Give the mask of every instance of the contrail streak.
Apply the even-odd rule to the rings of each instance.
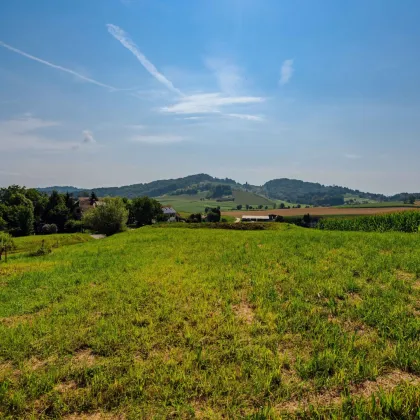
[[[162,74],[157,69],[138,48],[136,44],[134,43],[126,32],[117,26],[112,24],[107,24],[107,26],[109,33],[134,55],[147,71],[155,78],[164,85],[170,90],[176,93],[181,96],[185,95],[177,88],[173,84],[173,83]]]
[[[100,82],[85,76],[72,70],[52,63],[34,56],[16,48],[1,41],[0,42],[0,46],[1,46],[22,56],[50,67],[72,75],[80,79],[95,85],[112,90],[116,91],[121,90],[114,87]]]

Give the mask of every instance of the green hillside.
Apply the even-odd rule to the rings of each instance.
[[[104,239],[54,248],[52,253],[44,257],[29,257],[26,252],[11,255],[8,263],[0,262],[0,417],[13,419],[64,418],[72,419],[227,418],[273,419],[288,418],[375,418],[415,419],[420,405],[419,284],[420,248],[420,235],[395,233],[390,234],[318,231],[274,224],[279,230],[255,231],[146,227]],[[19,248],[26,249],[24,242],[34,238],[18,238]]]
[[[246,204],[253,205],[264,205],[273,206],[274,202],[268,199],[257,194],[241,190],[233,190],[233,195],[236,206],[240,204],[245,206]]]
[[[246,183],[242,185],[229,178],[216,178],[206,174],[198,174],[180,178],[163,180],[118,187],[96,188],[94,190],[98,196],[118,196],[131,198],[146,195],[152,197],[158,197],[168,195],[194,195],[205,191],[216,190],[218,186],[230,186],[234,190],[253,193],[257,196],[251,196],[256,203],[251,203],[241,199],[241,204],[259,204],[270,205],[271,201],[279,200],[284,202],[317,206],[329,206],[342,205],[352,199],[357,203],[364,202],[404,201],[411,195],[407,193],[401,193],[388,197],[384,195],[365,192],[335,185],[327,186],[316,183],[284,178],[271,180],[261,186],[257,186]],[[43,192],[50,193],[54,190],[77,194],[88,194],[91,189],[70,187],[58,187],[38,188]],[[420,199],[420,193],[411,194],[416,199]],[[257,200],[259,196],[268,197],[263,203],[261,198]]]

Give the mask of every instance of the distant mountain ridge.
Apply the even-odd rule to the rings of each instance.
[[[370,193],[334,185],[328,186],[322,184],[286,178],[273,179],[260,186],[238,183],[232,179],[213,177],[207,174],[202,173],[175,179],[158,180],[147,183],[141,183],[118,187],[105,187],[93,189],[98,196],[118,196],[130,198],[146,195],[152,197],[190,192],[195,195],[197,191],[215,184],[222,184],[229,185],[234,189],[249,191],[267,197],[267,198],[314,205],[342,205],[345,195],[353,195],[363,199],[382,201],[403,201],[408,197],[409,193],[402,193],[389,196],[381,194]],[[55,186],[37,189],[42,192],[50,193],[54,190],[63,193],[69,192],[78,195],[87,194],[91,189],[78,188],[70,186]],[[415,198],[420,199],[420,193],[414,193]]]

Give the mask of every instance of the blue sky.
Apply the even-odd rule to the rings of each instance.
[[[420,191],[420,51],[420,3],[416,0],[319,0],[71,0],[14,0],[0,4],[0,186],[17,183],[29,186],[70,185],[89,187],[130,184],[203,172],[259,185],[270,179],[284,177],[342,185],[374,192]]]

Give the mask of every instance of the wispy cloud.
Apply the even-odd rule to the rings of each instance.
[[[226,114],[226,116],[239,119],[251,121],[261,122],[265,120],[264,117],[258,115],[242,114],[238,114],[232,113],[230,114]]]
[[[220,93],[208,93],[206,94],[199,94],[182,97],[177,104],[161,108],[161,112],[180,114],[196,114],[219,113],[221,112],[220,108],[233,105],[240,105],[263,102],[264,98],[260,97],[244,96],[225,96]]]
[[[294,71],[293,64],[293,59],[288,59],[283,62],[281,69],[280,82],[279,80],[280,85],[283,85],[287,84],[290,80],[292,76]]]
[[[206,58],[205,63],[208,69],[212,71],[216,77],[218,81],[219,86],[222,92],[232,95],[236,94],[241,88],[243,83],[243,78],[241,74],[241,70],[235,65],[224,60],[212,58]]]
[[[121,90],[113,86],[103,83],[91,78],[85,76],[77,72],[67,68],[55,64],[32,55],[27,53],[12,46],[1,41],[0,42],[0,46],[1,46],[9,50],[29,59],[40,63],[55,69],[72,75],[86,82],[105,88],[116,91]]]
[[[86,144],[92,144],[96,143],[96,141],[94,137],[92,132],[88,130],[85,130],[82,132],[83,136],[83,143]]]
[[[162,74],[157,69],[146,57],[138,48],[136,44],[134,43],[126,32],[117,26],[112,24],[107,24],[107,26],[109,33],[134,55],[147,71],[161,83],[167,87],[170,90],[182,96],[183,94],[180,90],[173,85],[173,83]]]
[[[160,134],[158,135],[141,135],[133,136],[129,138],[129,141],[137,143],[160,144],[167,144],[178,143],[184,141],[185,137],[168,134]]]
[[[351,159],[353,160],[360,159],[363,157],[361,156],[356,154],[352,154],[348,153],[343,156],[347,158],[347,159]]]

